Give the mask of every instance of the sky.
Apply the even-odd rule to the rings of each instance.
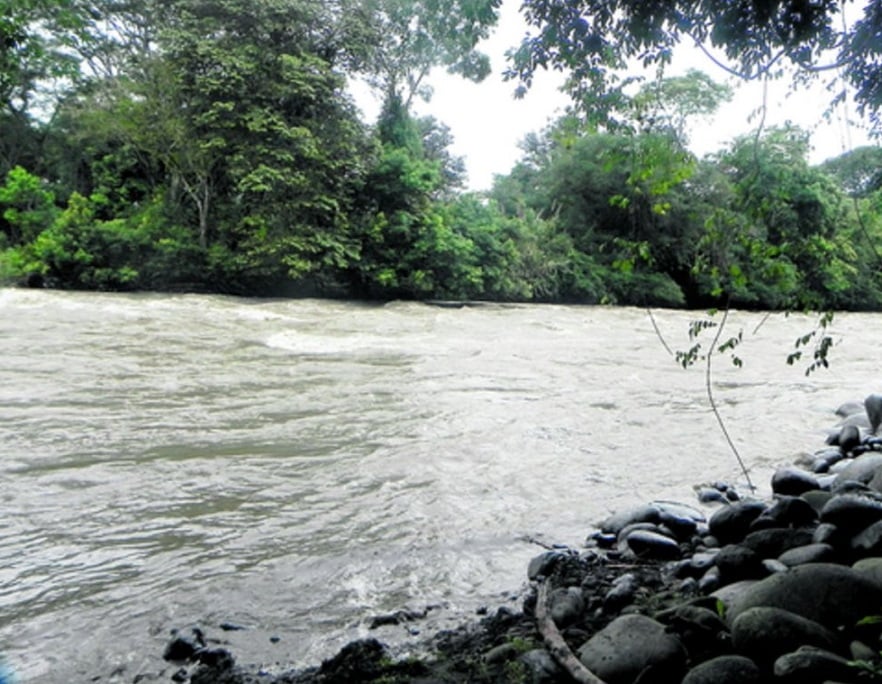
[[[563,76],[554,72],[537,72],[531,89],[523,99],[514,99],[515,82],[504,82],[502,75],[506,67],[505,51],[517,45],[528,30],[518,11],[520,0],[504,0],[498,24],[492,36],[478,47],[490,57],[493,72],[484,82],[476,84],[438,69],[432,72],[429,82],[434,92],[429,102],[415,102],[414,110],[417,115],[431,115],[448,126],[455,140],[450,152],[464,158],[468,175],[467,188],[476,191],[490,189],[495,174],[507,174],[522,154],[518,144],[529,132],[537,132],[562,114],[570,99],[558,90]],[[820,85],[805,92],[787,93],[787,83],[783,80],[768,87],[765,127],[779,125],[789,120],[812,132],[811,163],[817,163],[869,142],[860,126],[853,123],[846,125],[844,112],[838,111],[828,124],[821,116],[831,96]],[[743,83],[731,77],[696,48],[685,47],[677,53],[667,75],[680,75],[690,68],[702,70],[715,80],[732,86],[735,93],[733,100],[723,106],[713,119],[696,122],[690,136],[692,151],[699,156],[722,149],[737,136],[751,132],[759,121],[751,116],[764,99],[761,83]],[[357,90],[355,97],[367,120],[374,121],[381,104],[365,90]]]

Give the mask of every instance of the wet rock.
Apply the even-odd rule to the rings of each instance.
[[[829,472],[834,465],[842,460],[846,456],[837,448],[831,448],[822,450],[814,454],[812,465],[812,471],[817,475]]]
[[[839,432],[834,443],[839,446],[840,451],[844,454],[850,454],[857,447],[861,445],[861,438],[860,427],[852,423],[847,423],[842,426]],[[868,424],[865,417],[862,420]],[[846,419],[847,421],[852,419]]]
[[[773,493],[794,496],[798,496],[808,491],[815,490],[819,487],[817,478],[813,475],[799,468],[793,467],[781,467],[774,474],[771,481],[771,485]]]
[[[786,566],[791,567],[808,563],[833,562],[837,559],[837,555],[834,549],[830,544],[822,543],[815,543],[793,548],[786,551],[779,556],[778,560]]]
[[[742,613],[754,607],[772,607],[790,611],[825,626],[829,629],[851,628],[866,614],[868,606],[882,605],[882,588],[851,568],[827,563],[814,563],[794,567],[786,572],[773,575],[761,580],[727,603],[726,617],[730,624]]]
[[[683,680],[681,684],[760,684],[762,681],[760,669],[753,661],[746,657],[737,655],[725,655],[707,661],[691,669]]]
[[[552,572],[556,564],[562,559],[565,554],[559,551],[548,551],[533,558],[529,563],[527,573],[528,579],[535,580],[543,576],[549,576]]]
[[[640,676],[646,677],[651,672],[652,677],[643,681],[678,681],[685,671],[686,653],[679,639],[667,632],[662,624],[644,615],[634,614],[619,617],[592,637],[579,649],[578,656],[582,663],[597,676],[609,684],[632,684]]]
[[[882,520],[882,503],[872,498],[856,494],[842,494],[831,499],[823,508],[820,516],[821,522],[833,524],[845,533],[856,534],[876,522]]]
[[[617,535],[611,533],[607,533],[597,530],[590,534],[588,540],[594,544],[601,548],[611,548],[615,546],[617,539]]]
[[[855,668],[844,658],[827,650],[812,647],[807,645],[799,648],[794,652],[783,655],[774,662],[774,673],[776,680],[783,683],[804,684],[821,684],[830,680],[845,682],[853,681],[856,674]]]
[[[368,621],[368,629],[373,630],[383,626],[397,626],[406,623],[421,620],[426,618],[430,610],[439,608],[437,606],[427,606],[426,608],[420,609],[402,609],[388,613],[372,616]]]
[[[836,635],[821,624],[786,610],[770,607],[754,607],[743,612],[732,622],[732,642],[734,650],[739,654],[746,656],[758,663],[770,666],[780,656],[795,650],[803,645],[811,645],[829,649],[836,648]]]
[[[657,507],[650,505],[642,506],[609,516],[601,525],[601,530],[606,533],[611,533],[617,535],[625,528],[636,523],[659,523],[660,513]]]
[[[880,424],[882,424],[882,395],[878,394],[869,394],[864,401],[864,407],[868,418],[871,434],[875,435]]]
[[[166,646],[162,656],[165,661],[180,662],[191,660],[197,652],[206,646],[204,635],[201,629],[195,627],[184,633],[173,630],[173,637]]]
[[[194,654],[194,660],[207,667],[219,670],[230,669],[234,666],[235,661],[232,655],[228,650],[221,648],[202,648]]]
[[[706,521],[705,517],[702,512],[690,506],[668,501],[659,501],[652,504],[658,508],[660,514],[659,521],[662,526],[671,531],[678,541],[687,541],[698,532],[700,524]]]
[[[706,521],[706,517],[703,511],[693,506],[675,501],[653,501],[651,505],[655,507],[659,510],[662,517],[668,516],[672,516],[685,519],[690,519],[697,523]]]
[[[628,548],[640,559],[670,560],[680,558],[681,554],[680,548],[676,541],[664,535],[654,531],[639,529],[630,533],[624,538]]]
[[[698,489],[696,493],[698,501],[703,504],[718,503],[728,503],[728,500],[723,492],[711,487],[703,487]]]
[[[717,510],[711,517],[708,522],[710,533],[723,544],[739,542],[748,532],[753,521],[765,511],[767,505],[760,501],[743,501]]]
[[[627,542],[628,537],[633,533],[640,531],[651,532],[658,534],[663,534],[662,528],[657,523],[642,522],[629,524],[620,530],[617,537],[617,548],[620,553],[629,553],[630,549]]]

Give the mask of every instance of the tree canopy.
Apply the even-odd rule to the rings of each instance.
[[[730,99],[732,91],[698,70],[672,76],[653,68],[651,78],[634,83],[622,71],[634,58],[663,65],[678,39],[703,37],[724,47],[753,75],[771,73],[788,60],[807,71],[809,61],[840,47],[832,5],[810,2],[812,21],[784,3],[527,3],[524,10],[543,30],[516,53],[525,81],[541,66],[572,68],[570,86],[582,107],[524,139],[522,159],[485,194],[463,192],[463,162],[450,152],[451,134],[442,121],[414,116],[412,99],[426,96],[426,73],[439,67],[476,81],[486,76],[488,64],[480,45],[497,19],[499,0],[15,0],[0,29],[0,284],[28,282],[68,288],[189,290],[252,294],[309,294],[379,298],[451,298],[712,307],[728,300],[741,307],[882,309],[882,190],[879,149],[868,146],[816,167],[808,163],[809,133],[793,126],[759,128],[700,160],[688,148],[691,127]],[[370,83],[383,103],[378,121],[363,121],[346,87],[354,78]],[[699,19],[754,6],[730,32]],[[872,62],[875,42],[861,54]],[[798,53],[806,40],[818,50]],[[749,22],[767,28],[751,34]],[[847,34],[868,28],[859,22]]]
[[[568,75],[567,86],[575,101],[597,121],[608,121],[620,107],[635,66],[667,65],[678,45],[697,45],[726,70],[748,80],[790,73],[798,84],[830,72],[840,76],[852,89],[860,112],[866,115],[878,131],[881,125],[879,112],[882,102],[882,1],[870,0],[858,6],[857,15],[845,15],[855,4],[836,0],[669,0],[591,0],[540,0],[523,4],[524,15],[534,30],[513,54],[514,63],[509,75],[519,80],[521,88],[529,87],[538,69],[562,70]],[[843,97],[843,87],[833,90],[833,100]]]

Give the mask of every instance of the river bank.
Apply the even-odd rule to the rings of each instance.
[[[193,629],[175,634],[165,652],[170,668],[161,675],[192,684],[294,684],[365,681],[400,682],[547,682],[714,684],[864,682],[881,672],[879,614],[882,610],[882,441],[874,436],[882,414],[882,397],[870,396],[865,403],[843,404],[826,446],[775,472],[771,481],[772,497],[756,499],[720,483],[697,489],[699,505],[655,501],[610,516],[591,534],[584,549],[551,548],[533,559],[526,570],[530,584],[517,610],[504,606],[471,623],[433,635],[405,657],[394,653],[373,637],[352,642],[317,667],[273,673],[257,665],[240,665],[219,637]],[[377,623],[418,621],[422,616],[402,613],[377,618]]]

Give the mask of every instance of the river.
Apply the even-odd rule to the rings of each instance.
[[[414,639],[407,629],[428,631],[459,622],[482,606],[513,605],[530,558],[543,550],[536,542],[578,544],[606,513],[655,498],[694,501],[693,485],[714,480],[743,481],[706,401],[703,367],[682,370],[663,347],[647,311],[634,308],[516,305],[486,305],[449,308],[413,303],[372,304],[313,300],[255,300],[213,296],[123,295],[0,289],[0,652],[22,682],[131,681],[137,673],[158,671],[170,627],[202,624],[217,636],[222,621],[249,628],[224,634],[242,660],[278,668],[316,663],[353,637],[367,635],[366,618],[400,609],[434,607],[428,620],[370,633],[403,648]],[[713,363],[716,399],[735,442],[762,487],[775,467],[819,446],[837,404],[881,389],[878,339],[882,339],[882,315],[843,314],[834,319],[832,367],[809,377],[783,362],[795,338],[811,329],[812,319],[735,312],[726,332],[745,331],[740,370],[720,358]],[[673,349],[688,347],[687,323],[699,314],[655,310],[656,325]]]

